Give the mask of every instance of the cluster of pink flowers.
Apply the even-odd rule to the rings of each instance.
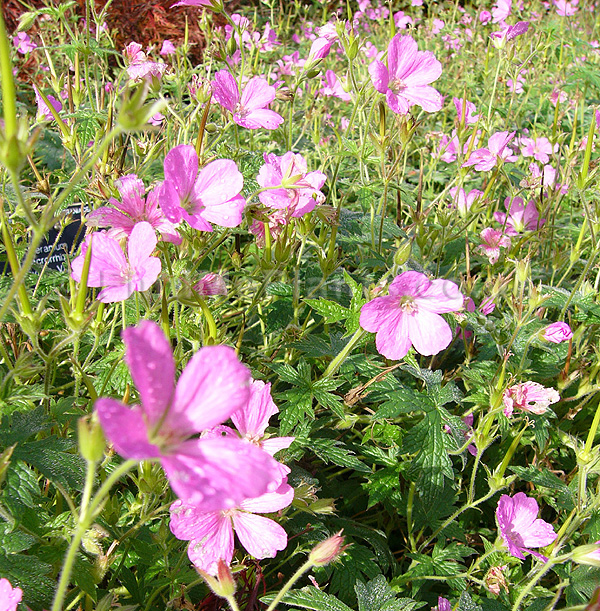
[[[257,558],[272,557],[288,543],[285,531],[273,521],[252,514],[281,510],[293,501],[293,489],[286,483],[289,469],[272,458],[276,452],[289,446],[293,438],[268,438],[265,434],[269,418],[278,411],[271,398],[269,385],[256,381],[251,383],[250,372],[237,358],[233,349],[226,346],[205,346],[193,356],[176,383],[174,361],[170,344],[157,324],[143,320],[138,326],[124,330],[125,359],[140,395],[141,404],[130,406],[109,398],[97,399],[95,409],[106,436],[121,455],[134,460],[159,460],[178,499],[171,508],[171,529],[177,537],[191,541],[189,552],[191,560],[205,572],[216,574],[218,561],[231,562],[233,551],[233,526],[246,549]],[[231,417],[238,431],[220,425]]]

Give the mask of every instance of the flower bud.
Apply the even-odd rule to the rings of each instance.
[[[407,238],[400,246],[394,255],[394,265],[401,266],[405,264],[409,258],[411,254],[412,246],[411,242]]]
[[[600,540],[594,544],[587,545],[576,547],[571,554],[571,560],[577,563],[591,566],[600,567]]]
[[[309,562],[311,562],[313,566],[325,566],[338,559],[347,546],[343,546],[344,540],[342,533],[343,531],[340,532],[317,544],[309,554]]]
[[[101,460],[104,454],[105,444],[104,435],[101,426],[96,417],[92,415],[89,417],[83,417],[78,420],[78,435],[79,451],[86,461],[91,462],[97,462]]]
[[[218,566],[218,572],[216,578],[209,574],[199,569],[198,572],[202,577],[215,595],[224,598],[231,598],[235,593],[236,589],[236,585],[229,567],[222,559],[219,559]]]
[[[484,579],[485,585],[489,591],[496,595],[500,594],[501,589],[504,589],[507,594],[509,591],[506,579],[503,572],[507,568],[507,564],[501,566],[494,566],[490,568]]]

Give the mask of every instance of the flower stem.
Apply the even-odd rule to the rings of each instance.
[[[361,328],[359,328],[341,351],[330,363],[323,375],[321,379],[326,379],[335,374],[354,348],[367,332]]]
[[[269,606],[266,611],[274,611],[277,605],[291,588],[297,580],[313,566],[313,561],[307,560],[292,576],[286,583],[278,593]]]

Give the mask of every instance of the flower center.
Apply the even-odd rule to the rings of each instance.
[[[406,84],[401,79],[397,78],[389,82],[388,85],[389,89],[395,94],[398,94],[406,88]]]
[[[406,296],[401,297],[399,304],[401,311],[406,314],[413,315],[418,312],[418,307],[415,302],[413,297],[409,295],[404,295]]]

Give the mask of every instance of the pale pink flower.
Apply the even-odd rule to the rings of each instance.
[[[511,79],[507,79],[506,85],[510,90],[515,92],[516,94],[520,94],[524,92],[523,84],[525,83],[525,78],[522,74],[518,74],[515,80]]]
[[[573,337],[573,333],[569,325],[564,322],[555,322],[547,326],[544,330],[542,335],[545,340],[556,344],[568,341]]]
[[[397,276],[390,285],[388,296],[378,297],[365,304],[361,309],[360,324],[363,329],[376,333],[376,346],[378,351],[387,358],[396,360],[404,357],[412,345],[418,353],[425,355],[434,355],[446,348],[452,340],[452,331],[449,324],[438,314],[452,312],[462,309],[464,299],[456,284],[447,280],[439,279],[431,281],[422,273],[414,271],[406,271]]]
[[[488,139],[488,147],[474,150],[466,161],[462,165],[462,167],[474,166],[474,169],[480,171],[488,171],[495,167],[500,161],[511,162],[518,160],[508,145],[514,136],[516,132],[504,132],[497,132]]]
[[[500,248],[509,248],[511,244],[510,237],[504,235],[501,231],[490,228],[484,228],[480,235],[482,242],[480,247],[484,254],[488,257],[490,264],[494,264],[498,261],[500,254]]]
[[[294,496],[294,489],[284,482],[278,490],[255,498],[242,501],[235,507],[220,511],[206,512],[191,504],[175,501],[170,507],[170,529],[178,539],[189,540],[188,555],[195,567],[209,574],[216,575],[220,559],[228,565],[232,562],[234,548],[234,531],[243,547],[256,559],[272,558],[287,546],[287,535],[284,529],[273,520],[254,514],[278,512],[292,503]]]
[[[559,401],[560,397],[557,391],[552,388],[547,388],[535,382],[529,381],[524,383],[520,383],[506,389],[503,394],[504,413],[507,417],[511,417],[515,408],[516,408],[539,415],[545,413],[550,405]]]
[[[443,104],[443,99],[439,92],[428,84],[438,79],[442,72],[442,65],[435,57],[433,53],[428,51],[418,51],[417,42],[410,36],[403,36],[398,34],[389,42],[387,58],[388,66],[377,59],[369,65],[369,71],[373,85],[378,92],[386,94],[386,101],[391,110],[398,114],[407,114],[411,106],[417,105],[427,112],[432,112],[440,110]]]
[[[479,19],[482,24],[486,24],[490,22],[492,19],[492,15],[490,11],[486,10],[482,10],[479,15]]]
[[[265,205],[272,208],[282,209],[287,208],[293,217],[299,217],[313,210],[317,203],[322,203],[326,198],[320,190],[326,180],[326,175],[318,171],[308,172],[306,160],[300,155],[290,151],[282,156],[278,156],[273,153],[264,154],[265,163],[261,168],[256,179],[259,185],[267,190],[260,192],[259,199]]]
[[[553,147],[549,140],[545,137],[535,138],[520,138],[521,154],[525,157],[532,157],[543,164],[547,164],[549,161],[549,156],[558,150],[558,143]]]
[[[207,273],[192,287],[199,295],[203,296],[226,295],[227,293],[227,289],[225,281],[221,275],[214,273]]]
[[[433,19],[431,33],[434,35],[438,34],[444,27],[445,26],[445,22],[443,20],[439,19]]]
[[[306,63],[311,65],[327,57],[335,40],[327,37],[319,37],[314,40],[312,44],[307,58]]]
[[[161,49],[159,53],[163,56],[167,56],[172,55],[176,53],[176,49],[172,42],[170,40],[166,39],[163,42]]]
[[[506,593],[510,592],[508,586],[504,572],[508,568],[507,565],[501,565],[499,566],[492,566],[487,573],[484,579],[485,584],[489,591],[498,596],[503,588]]]
[[[556,8],[556,11],[559,16],[571,16],[575,14],[577,10],[577,5],[579,4],[579,0],[570,0],[572,1],[564,0],[554,0],[554,4]]]
[[[13,44],[19,54],[26,54],[36,49],[38,45],[30,39],[29,35],[25,32],[18,32],[13,39]]]
[[[179,145],[168,151],[164,161],[164,170],[165,180],[159,188],[159,202],[167,218],[175,224],[184,220],[191,226],[201,231],[213,231],[211,222],[224,227],[235,227],[241,224],[243,212],[246,202],[240,194],[243,187],[243,177],[233,160],[217,159],[198,171],[198,157],[194,147],[190,145]]]
[[[471,125],[477,123],[480,115],[473,114],[476,112],[476,108],[474,104],[470,101],[459,98],[454,97],[453,101],[457,111],[459,123],[464,123],[464,125]]]
[[[234,122],[242,127],[249,129],[256,129],[260,128],[275,129],[283,122],[283,117],[277,113],[268,109],[269,104],[275,99],[276,92],[275,87],[269,85],[265,78],[258,76],[253,77],[246,83],[240,96],[238,85],[231,73],[226,70],[220,70],[215,75],[212,85],[213,97],[221,106],[232,113]]]
[[[543,547],[549,545],[556,539],[557,535],[554,531],[552,525],[537,517],[539,510],[537,501],[520,492],[511,497],[507,495],[502,495],[499,500],[496,512],[496,517],[501,536],[511,555],[521,559],[526,559],[522,552],[528,552],[545,561],[547,560],[544,556],[530,549],[532,547]]]
[[[566,92],[558,89],[554,89],[550,96],[551,103],[556,107],[557,103],[564,104],[568,100],[568,96]]]
[[[198,7],[219,8],[220,3],[219,0],[181,0],[170,7],[172,8],[183,6]]]
[[[492,19],[493,23],[497,23],[503,21],[511,14],[512,4],[512,0],[497,0],[496,4],[492,10]]]
[[[445,134],[443,134],[437,148],[436,155],[439,156],[440,160],[447,163],[451,163],[456,160],[460,147],[458,136],[456,134],[456,130],[453,130],[451,139]]]
[[[148,80],[152,80],[153,77],[157,79],[161,78],[166,69],[166,64],[154,62],[147,59],[146,55],[142,50],[142,45],[131,41],[123,50],[123,54],[128,64],[126,69],[129,77],[132,81]]]
[[[394,14],[394,20],[395,26],[399,29],[406,29],[410,25],[414,25],[414,20],[408,15],[403,12],[405,11],[400,10]]]
[[[181,239],[174,226],[164,215],[158,204],[158,192],[155,188],[145,198],[145,188],[143,182],[134,174],[128,174],[117,180],[116,185],[121,196],[122,202],[114,198],[109,198],[109,204],[114,207],[103,206],[95,210],[88,215],[87,224],[94,227],[111,228],[106,235],[118,239],[129,236],[137,223],[145,221],[161,234],[163,240],[177,244],[181,243]]]
[[[523,199],[519,197],[512,198],[507,197],[504,203],[507,213],[498,211],[494,213],[494,219],[503,226],[505,235],[516,236],[526,231],[535,231],[541,228],[545,223],[545,219],[540,219],[534,200],[530,200],[526,206],[523,205]]]
[[[496,306],[494,299],[494,296],[490,296],[480,303],[479,310],[485,317],[494,311]]]
[[[71,276],[76,282],[81,282],[86,252],[91,244],[92,252],[87,282],[87,287],[106,287],[98,294],[97,299],[104,303],[124,301],[135,291],[146,291],[156,281],[161,270],[161,262],[159,258],[151,256],[157,244],[156,232],[148,222],[139,222],[132,229],[127,244],[127,258],[118,241],[103,232],[96,232],[87,236],[82,245],[82,253],[71,262],[72,271]]]
[[[113,399],[103,398],[96,401],[95,408],[106,436],[122,456],[136,460],[159,459],[174,491],[184,502],[192,504],[200,511],[217,511],[236,507],[244,500],[255,497],[275,489],[278,470],[276,461],[261,449],[238,439],[213,436],[206,438],[197,435],[225,421],[248,401],[250,373],[239,361],[233,349],[226,346],[208,346],[199,350],[188,363],[176,384],[175,379],[175,364],[170,343],[157,323],[146,320],[123,331],[125,346],[125,359],[140,396],[141,405],[127,406]]]
[[[467,195],[463,188],[454,187],[450,189],[450,193],[453,199],[452,207],[455,207],[461,216],[465,216],[475,201],[483,196],[483,192],[477,189],[472,189]]]
[[[548,164],[544,165],[542,171],[536,163],[529,164],[530,178],[527,182],[527,186],[531,188],[538,188],[542,186],[545,188],[553,188],[556,183],[556,178],[557,170]],[[557,187],[563,188],[563,185],[557,185]]]
[[[18,605],[21,601],[23,592],[20,588],[16,587],[13,588],[10,582],[5,578],[0,578],[0,611],[16,611]]]
[[[351,95],[343,89],[342,84],[333,70],[327,70],[325,74],[325,86],[319,90],[321,94],[327,96],[337,97],[344,101],[351,101]]]

